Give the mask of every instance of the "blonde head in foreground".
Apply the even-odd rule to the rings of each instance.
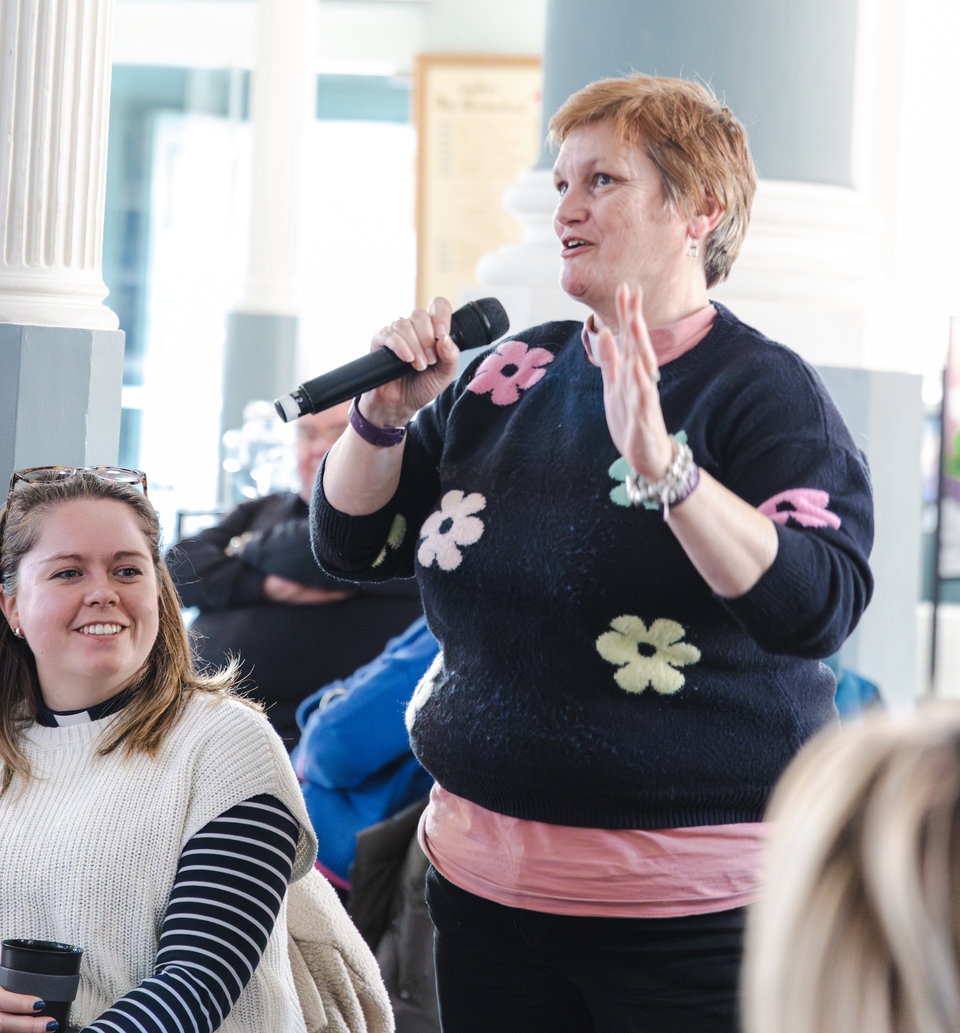
[[[908,720],[877,715],[854,729],[819,736],[791,763],[773,798],[769,816],[775,823],[763,896],[750,915],[744,970],[744,1026],[747,1033],[945,1033],[960,1030],[960,706],[944,704],[926,707]]]

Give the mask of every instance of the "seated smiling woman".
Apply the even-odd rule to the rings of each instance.
[[[288,885],[312,870],[317,845],[286,751],[258,708],[232,695],[233,670],[199,674],[193,668],[175,591],[160,555],[158,517],[145,497],[146,477],[135,471],[48,468],[14,474],[0,522],[0,710],[0,935],[67,942],[84,947],[83,968],[71,1019],[90,1033],[208,1033],[213,1030],[290,1033],[306,1031],[287,954],[286,897]],[[26,1033],[57,1028],[33,998],[0,990],[0,1031]]]

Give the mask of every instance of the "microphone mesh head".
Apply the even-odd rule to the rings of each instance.
[[[461,350],[468,350],[482,346],[488,343],[487,336],[487,328],[480,312],[473,304],[468,304],[455,312],[452,320],[451,335]]]
[[[477,300],[474,304],[480,309],[489,325],[486,338],[486,343],[491,343],[506,334],[510,327],[509,318],[506,311],[500,301],[496,298],[491,297]]]
[[[506,333],[509,328],[509,319],[501,303],[495,298],[485,298],[467,304],[455,312],[452,320],[451,335],[461,350],[467,350],[488,345]]]

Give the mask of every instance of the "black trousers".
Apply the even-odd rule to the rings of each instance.
[[[431,867],[427,876],[427,903],[436,929],[435,954],[442,1033],[736,1033],[745,908],[680,918],[619,918],[562,916],[505,906],[470,894],[449,882]]]

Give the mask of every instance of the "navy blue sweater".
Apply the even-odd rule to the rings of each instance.
[[[773,565],[750,592],[729,601],[710,592],[657,510],[630,507],[622,484],[628,468],[611,441],[604,415],[601,374],[585,357],[579,322],[549,323],[524,332],[478,360],[410,425],[398,492],[380,512],[354,519],[339,513],[325,501],[320,477],[313,509],[315,555],[331,575],[360,580],[417,575],[431,630],[442,645],[442,660],[418,688],[407,714],[414,751],[424,766],[445,789],[505,815],[574,826],[660,828],[759,820],[774,782],[804,741],[835,717],[833,673],[818,660],[836,651],[855,626],[871,596],[872,497],[866,464],[816,373],[793,352],[772,342],[717,305],[718,317],[702,343],[661,369],[660,398],[668,431],[687,440],[700,467],[775,520],[780,547]]]

